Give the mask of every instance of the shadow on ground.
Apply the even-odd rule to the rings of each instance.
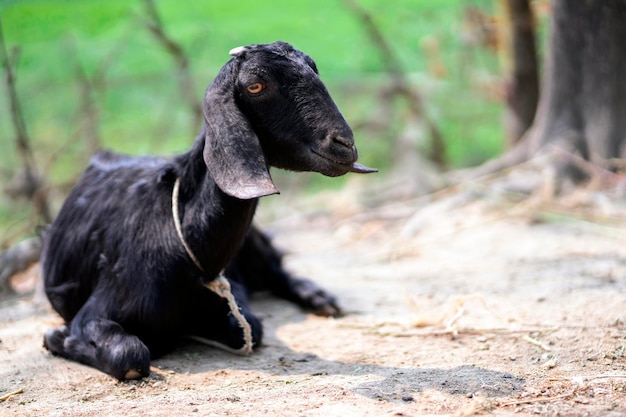
[[[490,397],[504,397],[523,390],[525,382],[523,378],[517,377],[509,373],[505,373],[468,365],[448,369],[426,368],[409,370],[405,369],[380,381],[364,383],[351,391],[372,398],[389,401],[398,400],[411,400],[410,392],[421,392],[427,389],[433,389],[456,395],[470,396],[479,394]]]

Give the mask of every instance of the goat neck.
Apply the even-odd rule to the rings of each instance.
[[[215,278],[226,266],[229,260],[233,258],[240,246],[251,223],[258,202],[257,198],[244,200],[233,197],[223,192],[217,185],[207,168],[202,157],[204,146],[204,137],[202,133],[196,140],[191,150],[176,158],[176,176],[180,181],[180,189],[178,203],[182,233],[185,240],[202,266],[207,280]]]

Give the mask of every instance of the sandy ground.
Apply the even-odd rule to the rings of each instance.
[[[0,303],[0,397],[15,392],[0,402],[0,416],[228,416],[340,416],[513,415],[626,416],[626,212],[613,204],[591,214],[580,204],[513,199],[471,190],[457,190],[434,197],[364,205],[351,193],[331,193],[297,204],[291,198],[262,207],[259,221],[276,235],[276,244],[291,251],[285,262],[298,274],[314,278],[319,284],[338,295],[346,314],[334,320],[312,316],[281,300],[263,294],[253,299],[253,308],[264,321],[266,333],[265,345],[249,357],[240,357],[192,342],[182,344],[174,353],[153,362],[152,376],[143,380],[120,383],[99,371],[49,355],[42,347],[42,334],[60,322],[55,314],[35,308],[29,297],[3,299]]]

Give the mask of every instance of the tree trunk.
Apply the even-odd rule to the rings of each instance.
[[[507,106],[504,123],[508,143],[511,145],[517,143],[532,124],[535,116],[539,94],[539,75],[535,36],[535,24],[529,0],[500,0],[499,4],[502,10],[503,22],[500,26],[501,30],[500,39],[502,43],[502,65],[506,74],[506,98]]]
[[[626,0],[603,0],[587,1],[553,0],[549,52],[545,65],[542,94],[534,124],[528,138],[530,156],[550,143],[579,154],[597,164],[607,166],[608,159],[620,157],[626,134],[626,48]]]
[[[558,148],[570,152],[605,168],[611,168],[612,158],[624,157],[626,133],[626,0],[552,0],[552,13],[548,49],[545,61],[539,103],[533,124],[516,147],[498,159],[489,162],[467,174],[475,177],[491,173],[521,162],[548,148]],[[559,179],[581,179],[575,169],[563,170],[564,166],[558,166]]]

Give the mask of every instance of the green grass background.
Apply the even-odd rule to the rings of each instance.
[[[8,48],[19,47],[17,66],[17,86],[38,163],[46,169],[46,179],[53,187],[70,183],[84,169],[89,157],[82,137],[84,122],[81,118],[80,85],[76,77],[76,66],[83,67],[88,76],[94,77],[103,63],[107,64],[102,88],[96,91],[94,98],[99,114],[99,131],[105,147],[131,154],[169,154],[187,149],[198,131],[180,94],[172,60],[146,29],[143,3],[138,0],[0,0],[0,16]],[[322,77],[347,120],[354,125],[376,117],[376,93],[388,80],[378,51],[373,47],[360,23],[341,0],[155,0],[166,30],[188,52],[199,101],[205,88],[229,57],[227,53],[234,46],[285,40],[312,56],[316,61]],[[464,42],[463,12],[467,6],[476,6],[489,12],[493,0],[358,0],[371,13],[415,85],[423,95],[427,114],[439,126],[446,144],[446,155],[452,168],[473,165],[493,156],[502,150],[504,137],[501,125],[501,102],[494,98],[490,87],[498,76],[497,57],[491,52]],[[362,162],[381,168],[382,175],[393,168],[393,134],[401,130],[402,105],[399,101],[393,121],[397,124],[388,134],[373,134],[366,129],[355,131]],[[19,166],[4,83],[0,88],[0,179],[7,185]],[[0,243],[15,233],[30,215],[29,202],[9,200],[4,194],[0,198]],[[429,61],[421,47],[425,39],[436,39],[446,74],[441,78],[434,77],[428,72]]]

